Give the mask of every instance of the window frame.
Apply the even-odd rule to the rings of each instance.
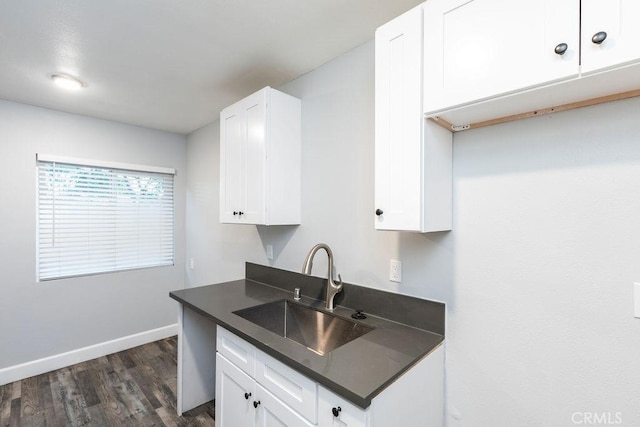
[[[138,270],[142,269],[175,266],[176,260],[176,201],[175,180],[176,170],[173,168],[116,162],[61,156],[37,153],[36,158],[36,240],[36,282],[42,282],[77,277],[81,277]],[[65,274],[43,274],[41,266],[41,253],[44,247],[41,237],[41,195],[43,191],[40,180],[41,174],[41,168],[48,164],[59,164],[72,167],[99,169],[106,175],[113,175],[116,179],[119,171],[127,175],[137,175],[141,178],[155,175],[162,178],[163,185],[168,175],[170,179],[170,202],[163,202],[160,208],[166,208],[170,206],[170,247],[171,251],[169,260],[162,262],[162,256],[158,257],[158,263],[154,265],[144,265],[140,264],[128,267],[117,266],[117,261],[113,260],[113,268],[97,267],[94,260],[92,262],[94,267],[92,271],[80,271],[80,266],[77,273]],[[117,245],[116,230],[111,237],[113,244]],[[114,191],[107,193],[113,197],[118,193]],[[139,239],[141,232],[138,228],[136,232]],[[168,225],[163,223],[163,229],[167,229]],[[114,212],[121,212],[116,208]]]

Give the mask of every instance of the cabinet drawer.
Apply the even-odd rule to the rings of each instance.
[[[256,351],[255,374],[254,378],[263,387],[314,424],[316,423],[317,415],[317,385],[315,382],[280,362],[260,351]]]
[[[352,427],[365,427],[369,425],[369,411],[359,408],[338,395],[319,385],[318,390],[318,425],[325,427],[341,427],[345,426]],[[337,416],[334,415],[334,409],[337,414]]]
[[[255,357],[256,351],[255,347],[222,327],[218,326],[217,329],[217,351],[242,370],[253,377],[255,370]]]

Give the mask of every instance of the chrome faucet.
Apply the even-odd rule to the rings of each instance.
[[[333,279],[333,255],[331,250],[327,244],[319,243],[312,248],[305,259],[302,272],[305,274],[310,275],[312,269],[314,256],[318,250],[323,249],[326,251],[328,258],[328,275],[326,293],[326,309],[330,311],[334,311],[334,299],[335,295],[342,291],[342,280],[340,274],[338,274],[338,283],[335,283]]]

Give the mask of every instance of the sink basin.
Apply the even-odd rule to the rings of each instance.
[[[237,311],[233,313],[268,330],[302,345],[319,355],[323,355],[373,330],[373,328],[317,310],[289,300],[281,300]]]

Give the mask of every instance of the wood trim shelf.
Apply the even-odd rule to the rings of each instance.
[[[452,132],[458,132],[466,130],[479,128],[508,122],[560,112],[625,99],[636,97],[640,96],[640,89],[618,93],[576,102],[569,103],[557,106],[535,110],[523,113],[516,114],[478,122],[467,124],[463,126],[457,126],[449,122],[445,119],[441,117],[434,117],[430,119],[440,126]]]

